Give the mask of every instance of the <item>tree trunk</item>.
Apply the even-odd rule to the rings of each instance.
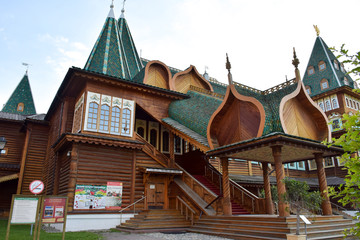
[[[300,207],[296,207],[297,222],[296,231],[296,235],[299,235],[300,233]]]

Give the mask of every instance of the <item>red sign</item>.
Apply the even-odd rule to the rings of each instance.
[[[45,198],[44,201],[44,210],[42,214],[42,222],[45,223],[63,223],[64,221],[64,216],[66,209],[65,210],[66,204],[66,197],[53,197],[49,198]]]
[[[30,183],[29,188],[30,192],[34,194],[38,194],[42,193],[42,192],[44,189],[44,183],[42,181],[38,180],[34,180],[34,181]]]

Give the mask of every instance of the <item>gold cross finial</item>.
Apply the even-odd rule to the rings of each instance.
[[[320,35],[320,31],[317,25],[313,25],[317,35],[318,37]]]

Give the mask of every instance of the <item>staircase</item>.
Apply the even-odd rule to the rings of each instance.
[[[192,232],[220,236],[232,239],[267,240],[276,240],[287,239],[287,234],[296,234],[296,216],[292,216],[287,218],[281,218],[277,216],[265,215],[245,215],[243,216],[235,216],[231,217],[217,216],[204,216],[196,222],[194,226],[187,231]],[[313,224],[307,226],[307,239],[312,240],[326,240],[343,239],[344,236],[342,232],[346,228],[353,226],[352,220],[343,219],[341,216],[315,216],[314,220],[309,217],[309,219]],[[300,234],[305,234],[304,224],[301,222]]]
[[[180,211],[176,210],[145,210],[140,213],[127,221],[116,227],[116,229],[127,232],[170,232],[168,231],[174,232],[178,232],[185,231],[191,226],[191,222],[185,219],[185,216],[181,215]]]
[[[204,177],[205,176],[199,175],[194,175],[192,176],[210,190],[217,195],[220,195],[220,189]],[[231,201],[232,209],[232,213],[233,215],[250,214],[247,210],[243,208],[243,207],[232,200]]]

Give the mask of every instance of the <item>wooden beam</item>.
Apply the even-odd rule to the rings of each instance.
[[[23,149],[22,157],[21,161],[19,177],[18,182],[17,190],[16,194],[21,194],[23,179],[25,168],[27,155],[28,153],[29,142],[31,135],[31,129],[29,128],[27,128],[26,134],[25,141]]]
[[[175,150],[174,139],[174,135],[170,130],[169,135],[170,140],[169,145],[169,150],[170,160],[169,167],[173,168],[174,166],[175,168]]]
[[[133,151],[132,159],[132,163],[131,170],[132,171],[131,176],[131,182],[130,199],[130,204],[134,203],[135,199],[135,187],[136,171],[136,159],[137,159],[136,155],[136,151]]]
[[[269,214],[273,214],[274,212],[273,208],[273,204],[271,192],[271,188],[269,176],[268,171],[268,163],[264,162],[262,163],[263,173],[264,185],[265,197],[265,201],[266,213]]]
[[[78,161],[78,145],[77,143],[73,143],[71,153],[69,181],[68,184],[68,193],[67,193],[69,205],[68,206],[68,210],[69,212],[73,210],[74,198],[76,185]]]

